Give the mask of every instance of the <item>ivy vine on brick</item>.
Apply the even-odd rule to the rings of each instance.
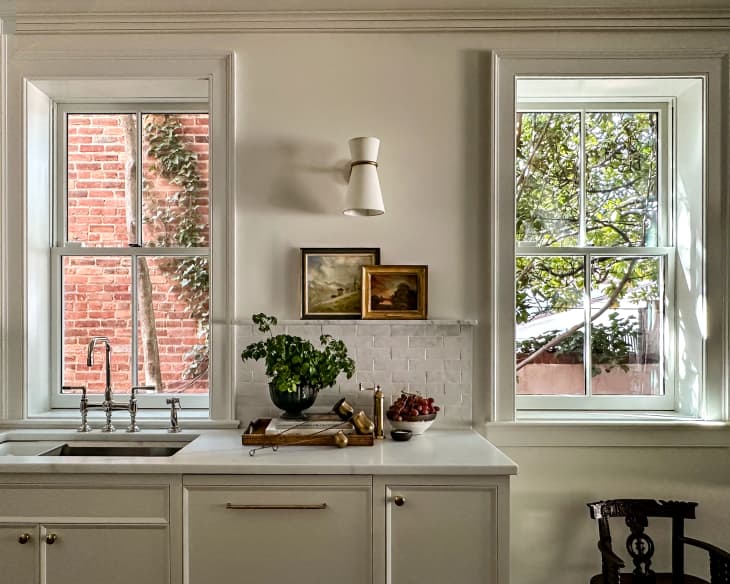
[[[198,167],[197,155],[187,148],[181,137],[182,124],[174,115],[165,114],[157,116],[149,116],[144,128],[149,156],[155,160],[153,170],[179,188],[163,202],[151,203],[145,211],[144,221],[164,227],[154,241],[149,242],[149,246],[168,247],[197,247],[205,245],[206,226],[201,219],[200,206],[203,183]],[[183,373],[183,379],[194,380],[207,374],[209,362],[209,274],[207,257],[169,258],[161,263],[161,270],[171,278],[180,299],[186,303],[189,316],[198,321],[198,335],[200,340],[184,357],[189,361]]]

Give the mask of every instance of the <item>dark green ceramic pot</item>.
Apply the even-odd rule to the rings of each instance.
[[[283,417],[292,418],[301,417],[303,411],[307,409],[313,405],[318,394],[318,390],[308,386],[297,386],[297,390],[293,392],[278,391],[272,383],[269,383],[269,391],[271,399],[274,405],[284,411]]]

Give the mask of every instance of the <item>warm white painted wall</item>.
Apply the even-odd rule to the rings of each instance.
[[[236,51],[237,58],[236,157],[236,247],[231,267],[236,281],[234,318],[240,319],[262,309],[288,319],[298,317],[298,248],[302,246],[381,246],[383,263],[427,263],[430,268],[430,312],[433,317],[480,319],[480,327],[490,326],[482,303],[488,279],[512,276],[492,273],[486,262],[488,184],[487,180],[489,88],[488,51],[494,49],[583,50],[587,49],[712,49],[728,51],[727,33],[516,32],[404,33],[331,33],[267,32],[242,34],[19,36],[12,42],[12,54],[29,55],[46,51],[88,54]],[[596,532],[583,504],[595,498],[626,495],[686,498],[700,501],[700,518],[688,531],[730,548],[730,462],[727,448],[627,448],[519,447],[506,450],[520,464],[512,501],[512,583],[541,584],[558,580],[577,584],[597,569]],[[340,212],[345,186],[337,174],[347,155],[347,138],[360,134],[381,137],[380,173],[387,211],[383,217],[363,219],[343,217]],[[474,385],[477,420],[486,418],[489,391],[477,375]],[[8,112],[8,120],[17,119],[18,112]],[[108,9],[110,4],[97,2],[94,6]]]
[[[726,447],[686,448],[613,447],[548,447],[533,446],[503,448],[519,465],[519,473],[511,480],[511,581],[515,584],[547,584],[554,582],[569,584],[586,584],[592,575],[600,572],[600,555],[597,549],[598,533],[596,522],[590,519],[586,503],[606,498],[637,497],[698,501],[697,519],[687,521],[685,535],[707,540],[728,549],[730,545],[730,453]],[[652,536],[656,533],[665,535],[657,540],[656,567],[667,569],[671,563],[667,538],[668,524],[659,522],[659,532],[648,531]],[[709,577],[706,553],[691,550],[686,553],[687,567],[695,575]],[[614,550],[632,567],[624,545],[627,532],[620,519],[612,524]]]

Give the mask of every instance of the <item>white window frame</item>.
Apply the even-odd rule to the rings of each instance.
[[[237,427],[233,370],[235,350],[232,322],[234,276],[229,266],[234,265],[234,206],[235,162],[234,141],[235,115],[235,54],[227,51],[187,52],[183,48],[173,56],[131,48],[98,55],[62,50],[47,52],[24,51],[15,55],[7,78],[8,110],[21,113],[9,123],[8,139],[20,146],[5,154],[9,173],[7,189],[19,195],[8,199],[5,212],[18,220],[10,224],[5,237],[15,251],[0,250],[6,263],[6,277],[17,284],[5,294],[9,308],[2,344],[12,348],[7,355],[6,385],[0,389],[0,405],[4,419],[18,426],[63,425],[78,421],[78,404],[70,409],[52,409],[50,401],[52,356],[50,295],[52,224],[53,155],[52,146],[54,104],[66,101],[161,102],[196,101],[202,95],[207,97],[210,120],[210,157],[209,190],[211,198],[210,261],[211,287],[209,408],[181,411],[188,427]],[[167,424],[168,408],[140,412],[139,424],[155,426]]]
[[[608,95],[590,99],[557,97],[553,99],[520,99],[518,94],[515,112],[554,112],[579,114],[583,121],[585,114],[596,112],[655,113],[658,117],[658,187],[659,207],[657,235],[657,245],[641,247],[597,247],[591,246],[569,247],[542,247],[521,245],[516,241],[515,256],[540,256],[545,257],[582,256],[588,275],[592,257],[655,257],[663,259],[664,271],[660,276],[660,287],[664,292],[662,354],[660,364],[663,382],[662,395],[651,396],[631,395],[591,395],[592,377],[588,361],[584,362],[585,395],[516,395],[516,409],[521,410],[675,410],[675,391],[674,360],[674,304],[673,281],[674,274],[673,219],[673,187],[674,183],[673,144],[673,113],[676,109],[673,98],[658,102],[649,99],[618,97],[614,100]],[[581,137],[579,152],[582,174],[585,175],[583,141]],[[586,359],[590,359],[590,328],[586,333]],[[586,276],[585,291],[587,299],[590,281]],[[586,305],[585,319],[590,319],[590,307]]]
[[[60,392],[64,379],[62,352],[63,348],[63,301],[62,262],[64,257],[84,257],[95,256],[129,258],[131,262],[132,276],[131,284],[133,315],[138,315],[136,295],[137,286],[135,265],[137,258],[153,256],[193,257],[206,256],[210,262],[210,247],[183,248],[172,247],[81,247],[68,244],[66,239],[68,199],[67,174],[67,114],[134,114],[138,116],[137,148],[139,161],[142,157],[141,128],[141,115],[147,113],[208,113],[208,101],[185,102],[96,103],[56,102],[54,109],[55,188],[53,209],[55,217],[51,251],[51,333],[53,348],[51,353],[52,363],[50,404],[52,408],[72,408],[78,406],[78,395]],[[181,405],[185,410],[192,408],[209,408],[209,394],[191,394],[170,392],[155,394],[140,392],[137,397],[139,408],[166,408],[166,399],[173,396],[179,397]],[[132,385],[142,385],[135,378],[137,371],[137,351],[132,350],[131,379]],[[115,387],[114,395],[126,400],[130,392],[130,387]],[[132,319],[132,331],[133,347],[136,346],[137,321]],[[137,172],[137,187],[142,194],[142,172]],[[112,359],[114,359],[114,347],[112,347]]]
[[[685,217],[683,208],[678,209],[678,223],[689,221],[685,234],[678,233],[677,252],[678,260],[694,285],[691,296],[677,289],[678,301],[682,302],[693,328],[678,342],[676,361],[682,371],[691,366],[691,375],[678,376],[673,410],[669,413],[683,419],[724,420],[728,419],[727,388],[723,352],[727,335],[727,308],[723,298],[726,288],[725,253],[705,253],[705,249],[727,250],[727,238],[722,225],[722,189],[725,184],[722,156],[726,142],[722,116],[725,111],[722,86],[726,66],[724,55],[699,52],[673,52],[649,53],[612,51],[602,52],[555,52],[506,51],[492,54],[493,81],[491,174],[492,202],[490,209],[491,236],[489,254],[495,274],[513,273],[515,253],[514,230],[514,125],[516,106],[516,80],[521,77],[566,78],[654,78],[659,85],[669,79],[687,79],[702,85],[697,110],[695,140],[691,145],[694,158],[682,155],[679,160],[687,177],[680,177],[678,187],[683,202],[693,207]],[[489,308],[493,326],[490,331],[488,359],[491,387],[491,420],[497,422],[542,419],[610,420],[592,406],[570,414],[553,408],[534,411],[517,408],[514,377],[514,278],[494,278],[489,294]],[[691,178],[691,192],[682,192],[682,178]],[[654,410],[632,411],[654,420]]]

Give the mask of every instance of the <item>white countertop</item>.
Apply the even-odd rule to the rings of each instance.
[[[517,473],[517,465],[482,436],[471,430],[431,430],[406,442],[395,442],[391,439],[377,440],[374,446],[350,446],[342,449],[331,446],[280,446],[276,452],[269,448],[257,450],[254,456],[249,456],[250,446],[243,446],[241,440],[242,429],[230,430],[191,430],[176,434],[168,434],[161,430],[148,430],[132,435],[119,431],[110,435],[95,431],[85,434],[61,430],[8,430],[0,432],[0,453],[4,444],[20,455],[0,455],[0,473],[72,473],[267,474],[453,475],[508,475]],[[27,453],[45,451],[51,446],[69,441],[83,440],[120,442],[154,440],[162,442],[186,440],[198,436],[180,451],[170,457],[144,457],[40,456]]]

